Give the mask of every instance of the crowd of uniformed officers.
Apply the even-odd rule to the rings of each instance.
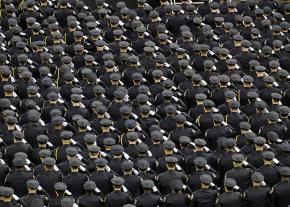
[[[225,0],[213,1],[206,0],[197,6],[189,0],[183,0],[177,5],[170,5],[167,0],[160,0],[160,6],[153,8],[143,0],[137,0],[137,8],[129,9],[124,2],[118,1],[115,7],[102,0],[96,0],[97,9],[91,9],[80,0],[0,0],[0,8],[0,207],[101,207],[263,207],[285,207],[290,206],[290,103],[290,3],[279,4],[273,0],[242,0],[237,3]]]

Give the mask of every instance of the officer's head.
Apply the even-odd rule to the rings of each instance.
[[[256,151],[263,151],[265,143],[266,143],[266,139],[263,137],[256,137],[254,141],[255,145]]]
[[[24,167],[26,164],[26,158],[19,156],[15,156],[12,162],[13,162],[13,165],[17,171],[22,171]]]
[[[102,118],[100,122],[101,126],[102,132],[109,132],[111,129],[112,124],[113,124],[111,120],[109,119],[103,118],[103,120]]]
[[[235,154],[233,155],[232,156],[233,164],[235,168],[242,168],[243,162],[245,159],[245,157],[241,154]]]
[[[279,117],[279,114],[277,112],[273,111],[271,111],[271,112],[267,114],[268,118],[268,123],[273,124],[274,124],[278,121]]]
[[[138,8],[144,8],[146,1],[147,0],[139,0],[137,1],[138,3],[137,4]]]
[[[53,128],[56,129],[62,129],[63,125],[64,119],[65,118],[61,117],[61,113],[60,115],[54,116],[50,119],[52,119]]]
[[[169,117],[173,117],[176,113],[176,107],[173,105],[169,105],[165,107],[166,115]]]
[[[50,150],[42,148],[39,149],[41,149],[38,153],[39,157],[43,164],[44,158],[49,157],[50,157],[52,153],[51,152]]]
[[[211,176],[207,174],[202,174],[201,176],[200,174],[201,188],[204,189],[208,189],[210,185],[212,182],[213,181]]]
[[[253,77],[251,76],[246,75],[244,76],[243,77],[243,83],[244,87],[252,87],[253,79]],[[251,92],[247,92],[249,93],[252,92],[251,94],[255,93],[255,91],[249,91]],[[248,94],[247,95],[249,98]],[[254,98],[255,99],[258,97]]]
[[[288,167],[281,167],[279,170],[279,172],[281,179],[282,182],[289,182],[290,172],[290,168]]]
[[[109,19],[110,26],[114,28],[118,26],[120,20],[119,17],[115,16],[111,16]]]
[[[40,185],[38,181],[34,179],[30,179],[26,181],[26,183],[29,195],[30,194],[36,194],[36,192],[38,188]]]
[[[219,78],[219,85],[220,83],[219,87],[224,88],[226,88],[227,87],[229,82],[230,82],[230,77],[226,75],[221,75],[217,78]]]
[[[151,180],[143,180],[141,183],[142,186],[144,190],[144,192],[151,192],[153,187],[154,187],[154,182]]]
[[[132,174],[133,167],[134,165],[132,161],[126,160],[122,162],[121,167],[123,171],[124,175]]]
[[[233,152],[235,151],[236,141],[235,139],[229,138],[225,140],[225,143],[226,149],[229,153],[230,151]]]
[[[139,143],[137,146],[137,149],[139,158],[143,158],[147,156],[148,152],[149,152],[150,154],[148,145],[142,142],[143,143]]]
[[[113,146],[115,145],[116,141],[115,139],[111,138],[105,138],[104,141],[104,146],[106,150],[107,151],[111,151]]]
[[[172,155],[175,147],[175,143],[171,141],[167,141],[163,142],[163,144],[165,155]]]
[[[151,132],[150,135],[151,139],[153,144],[160,144],[162,139],[163,139],[163,135],[159,130],[155,130]]]
[[[180,136],[179,139],[181,149],[185,149],[188,148],[191,141],[191,139],[189,137],[185,136]]]
[[[235,101],[231,101],[229,104],[230,110],[232,112],[239,112],[240,103],[239,102],[234,100]]]
[[[207,160],[205,158],[201,157],[196,157],[194,160],[195,168],[197,171],[201,171],[204,170],[205,167],[207,163]]]
[[[257,187],[261,186],[262,182],[264,181],[264,177],[263,174],[262,174],[259,172],[255,172],[251,175],[252,185],[253,187]]]
[[[48,141],[48,137],[46,135],[42,134],[40,135],[38,135],[36,139],[37,139],[38,144],[39,148],[46,148],[47,143]]]
[[[128,19],[130,11],[127,7],[125,7],[120,10],[121,18],[122,19]]]
[[[203,105],[205,100],[207,99],[207,96],[206,95],[202,93],[199,93],[195,95],[195,98],[197,105]]]
[[[79,132],[83,132],[87,131],[87,129],[89,126],[89,121],[85,119],[79,119],[77,122],[78,130]]]
[[[233,191],[233,190],[236,185],[236,180],[232,178],[227,178],[224,180],[225,192],[229,192]]]
[[[274,157],[275,159],[275,154],[273,152],[269,151],[264,151],[266,152],[263,152],[264,165],[268,165],[272,166],[273,162]]]
[[[69,159],[69,163],[71,171],[72,172],[78,172],[79,168],[80,168],[81,162],[78,158],[71,158],[73,159]]]
[[[124,151],[124,147],[121,145],[114,145],[112,148],[111,153],[112,153],[114,158],[119,159],[121,159],[123,155]]]
[[[65,195],[64,194],[67,189],[67,185],[65,183],[61,182],[58,182],[53,185],[55,186],[53,186],[57,196],[61,195]]]
[[[171,156],[167,156],[165,159],[167,168],[169,170],[175,170],[176,165],[178,161],[179,160],[175,157]]]
[[[142,118],[149,117],[149,116],[151,112],[151,107],[147,105],[141,105],[140,107],[140,111]]]
[[[6,97],[10,97],[13,96],[14,89],[15,89],[13,85],[8,84],[3,86],[4,92]]]
[[[96,142],[96,136],[97,135],[93,134],[89,133],[91,134],[85,134],[84,139],[85,143],[87,147],[94,145]]]
[[[71,97],[71,102],[74,107],[80,106],[82,98],[82,96],[78,94],[72,94]]]
[[[0,192],[0,193],[3,198],[4,203],[8,203],[11,202],[13,194],[14,194],[14,192],[13,188],[7,187],[1,187]]]
[[[186,120],[186,117],[182,114],[177,114],[179,115],[175,115],[174,119],[175,118],[177,128],[183,128]]]
[[[290,108],[286,106],[280,106],[278,109],[279,114],[282,119],[286,119],[287,117],[287,120],[290,112]]]
[[[280,102],[282,98],[282,95],[278,93],[271,93],[272,100],[272,104],[279,104],[282,102]]]
[[[236,93],[230,90],[229,90],[224,93],[225,97],[226,103],[228,103],[228,104],[235,100],[236,96]]]
[[[86,181],[83,186],[84,190],[88,193],[93,193],[95,191],[96,187],[96,185],[94,181]]]
[[[107,43],[105,41],[101,40],[96,40],[95,42],[96,50],[100,52],[103,52],[105,48],[106,45],[107,47]]]
[[[203,139],[198,138],[200,139],[195,139],[194,142],[195,146],[194,144],[194,150],[197,151],[204,151],[204,149],[206,145],[206,141]]]
[[[121,191],[122,189],[122,187],[125,182],[125,180],[121,177],[114,177],[111,179],[111,183],[113,184],[114,191]]]
[[[63,145],[66,145],[71,143],[71,139],[73,135],[74,134],[70,131],[62,131],[60,135],[61,136]]]
[[[267,106],[267,104],[263,101],[256,101],[255,103],[256,111],[257,113],[261,113],[264,112],[264,111]]]
[[[120,29],[115,29],[113,32],[115,41],[121,41],[122,35],[123,35],[123,31]]]
[[[275,79],[271,76],[266,76],[265,78],[264,76],[265,86],[268,88],[272,88],[275,81]]]
[[[212,119],[213,117],[213,122],[214,126],[218,126],[221,125],[224,120],[224,118],[222,114],[213,114]]]
[[[67,8],[68,1],[66,0],[59,0],[59,2],[58,6],[60,9],[64,9]]]
[[[51,157],[47,157],[43,159],[43,162],[45,171],[52,171],[54,166],[56,162],[54,158]]]
[[[125,127],[126,127],[128,132],[134,132],[137,127],[137,123],[136,120],[130,119],[129,119],[125,121]]]
[[[210,9],[211,13],[218,13],[219,11],[219,4],[217,2],[214,2],[210,3]]]
[[[23,132],[19,131],[13,131],[13,137],[14,143],[17,143],[22,142],[25,137]]]
[[[131,145],[136,145],[137,144],[137,140],[139,137],[138,133],[132,131],[132,132],[125,133],[127,134],[125,135],[128,141],[128,144]]]
[[[93,144],[89,146],[88,147],[89,155],[91,159],[95,159],[99,157],[100,157],[100,147],[94,144]]]
[[[250,123],[246,122],[240,122],[239,125],[241,134],[245,134],[249,132],[250,132],[251,127]]]
[[[203,104],[204,108],[204,111],[207,112],[212,112],[214,106],[214,102],[212,100],[206,99],[208,100],[205,100]]]
[[[107,167],[108,161],[104,158],[97,158],[95,161],[96,166],[96,170],[99,171],[105,171],[106,169],[106,165]]]

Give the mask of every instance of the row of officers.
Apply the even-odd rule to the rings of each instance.
[[[5,181],[6,187],[1,186],[0,190],[1,206],[30,206],[35,207],[47,205],[53,207],[57,206],[66,207],[72,207],[77,205],[85,207],[110,206],[178,206],[182,207],[191,206],[230,206],[234,205],[241,206],[288,206],[289,202],[290,171],[289,167],[275,167],[270,159],[274,157],[274,154],[270,152],[263,153],[266,165],[254,172],[246,163],[243,154],[236,154],[232,156],[234,167],[225,174],[225,179],[222,188],[218,188],[214,183],[214,173],[207,170],[206,165],[206,160],[200,156],[195,159],[195,172],[191,174],[187,177],[184,172],[177,170],[177,165],[178,159],[173,156],[166,157],[166,164],[167,170],[157,176],[154,175],[146,159],[142,159],[137,162],[137,166],[138,170],[134,169],[134,162],[127,160],[122,162],[122,175],[118,175],[109,167],[110,165],[105,158],[99,158],[95,159],[95,172],[88,176],[80,169],[81,161],[75,157],[68,160],[70,171],[64,178],[55,165],[55,160],[49,156],[43,159],[42,168],[36,178],[34,174],[27,170],[26,163],[22,156],[16,155],[13,161],[14,168],[8,175]],[[272,172],[275,168],[277,175],[277,183],[271,187],[264,181],[271,179],[270,174],[262,174]],[[271,168],[265,171],[265,168]]]

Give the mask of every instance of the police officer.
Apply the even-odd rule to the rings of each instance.
[[[166,195],[163,200],[164,206],[168,207],[177,205],[182,206],[188,206],[190,203],[190,196],[182,191],[183,189],[183,182],[179,179],[174,179],[170,182],[170,186],[172,190],[172,193]]]
[[[103,199],[99,196],[94,193],[98,190],[96,189],[96,184],[92,181],[86,181],[83,187],[86,192],[87,193],[83,195],[78,198],[78,202],[77,202],[79,206],[88,207],[98,206],[98,207],[103,205]]]
[[[121,177],[115,177],[111,179],[111,181],[114,190],[106,195],[105,198],[105,205],[108,206],[117,206],[122,207],[123,205],[133,203],[133,200],[127,190],[125,192],[124,189],[123,184],[125,183],[124,179]]]
[[[141,183],[141,184],[143,188],[144,193],[138,197],[136,199],[135,205],[140,207],[151,206],[157,207],[157,206],[161,204],[162,199],[161,198],[158,194],[156,195],[153,189],[155,186],[153,181],[151,180],[143,180]]]
[[[243,196],[240,192],[236,191],[234,191],[234,189],[236,186],[236,182],[234,179],[230,178],[226,178],[224,181],[224,193],[218,195],[216,202],[216,206],[220,207],[224,206],[225,207],[234,204],[237,206],[242,206],[243,204]]]
[[[206,174],[204,174],[200,176],[201,184],[201,189],[198,190],[193,193],[193,197],[191,202],[191,206],[204,206],[202,205],[214,206],[215,203],[218,195],[218,191],[215,189],[210,188],[210,184],[212,183],[212,177]]]
[[[46,202],[46,197],[42,195],[38,195],[37,192],[37,191],[39,187],[40,186],[38,181],[33,179],[27,181],[28,194],[25,196],[21,198],[19,202],[25,206],[29,207],[33,205],[32,202],[34,200],[39,199],[44,201],[42,202]]]
[[[43,159],[44,169],[44,170],[39,173],[36,177],[36,178],[40,184],[44,189],[50,196],[54,194],[54,192],[53,187],[55,183],[60,182],[62,181],[62,177],[63,177],[62,173],[60,172],[58,168],[54,169],[55,168],[56,160],[50,157],[47,157]]]
[[[75,159],[70,159],[69,162],[71,170],[71,172],[63,178],[63,182],[67,184],[68,189],[72,194],[72,195],[75,199],[84,194],[84,189],[82,188],[85,182],[86,182],[88,178],[87,175],[83,174],[84,173],[79,173],[79,168],[81,164],[81,162],[79,159],[73,158]],[[82,187],[80,187],[81,185]]]
[[[246,190],[250,185],[252,171],[251,169],[247,167],[243,167],[243,161],[245,161],[245,157],[241,154],[235,154],[232,156],[233,162],[233,164],[234,168],[230,170],[225,174],[225,178],[232,178],[236,180],[237,181],[237,185],[243,190]]]
[[[5,186],[10,187],[14,189],[16,195],[21,197],[27,194],[26,184],[27,180],[34,178],[32,172],[26,171],[24,168],[26,161],[23,157],[15,157],[12,162],[14,167],[15,167],[15,170],[10,172],[7,176],[5,182]]]
[[[96,168],[96,172],[92,173],[89,177],[89,180],[94,182],[96,185],[96,186],[100,191],[103,195],[107,195],[109,193],[113,190],[111,183],[111,180],[114,176],[109,167],[107,166],[108,162],[106,159],[102,158],[99,158],[95,160]]]
[[[174,179],[179,179],[183,181],[184,182],[186,182],[187,179],[185,173],[176,170],[176,165],[178,161],[177,157],[169,156],[165,158],[166,162],[167,171],[164,172],[160,174],[159,175],[157,178],[157,187],[162,195],[166,195],[166,194],[170,193],[170,181]]]
[[[249,206],[255,206],[261,204],[267,206],[271,205],[270,194],[270,188],[267,186],[265,186],[264,177],[261,173],[257,172],[254,172],[251,176],[252,183],[252,187],[248,188],[245,192],[245,201],[248,207]]]

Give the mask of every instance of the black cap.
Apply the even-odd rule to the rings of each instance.
[[[172,156],[169,156],[165,158],[165,161],[168,163],[177,163],[178,161],[178,159],[177,158]]]
[[[168,150],[172,150],[176,147],[175,146],[174,142],[173,142],[169,140],[170,141],[166,141],[163,143],[163,147]]]
[[[141,159],[137,161],[137,167],[142,170],[147,170],[149,167],[149,162],[145,159]]]
[[[288,167],[281,167],[280,169],[279,167],[279,172],[281,176],[285,176],[289,177],[290,175],[290,168]]]
[[[207,174],[204,174],[200,175],[200,177],[201,183],[209,185],[211,183],[212,183],[213,180],[211,176]]]
[[[120,145],[114,145],[112,148],[111,152],[113,153],[111,154],[118,155],[119,155],[123,153],[124,151],[124,147]]]
[[[194,160],[194,164],[198,166],[203,167],[207,164],[207,160],[203,157],[196,157]]]
[[[127,171],[131,170],[134,166],[133,162],[128,160],[126,160],[122,162],[121,167],[123,170]]]
[[[254,172],[253,174],[252,172],[251,179],[253,181],[259,183],[263,181],[264,181],[264,177],[263,174],[262,174],[259,172]]]
[[[263,152],[263,158],[266,160],[273,160],[273,159],[275,156],[276,155],[272,152],[270,151],[267,151]]]
[[[150,189],[154,187],[154,182],[151,180],[143,180],[141,183],[142,187],[148,189]]]
[[[104,158],[97,158],[95,161],[95,163],[97,166],[104,167],[108,164],[108,161]]]
[[[232,155],[232,158],[234,162],[241,162],[245,160],[245,157],[241,154],[236,154]]]
[[[47,157],[43,159],[43,163],[48,166],[52,166],[56,164],[56,160],[54,158],[50,157]]]
[[[225,187],[234,188],[236,185],[236,180],[232,178],[226,178],[224,181],[224,185]]]
[[[111,179],[111,183],[115,185],[118,185],[119,186],[124,184],[125,182],[125,180],[121,177],[114,177]]]
[[[57,191],[63,191],[67,190],[67,185],[64,183],[62,182],[58,182],[54,184],[54,190]]]
[[[33,189],[37,189],[38,188],[40,184],[39,184],[38,180],[32,179],[30,179],[26,181],[26,183],[27,187]]]

